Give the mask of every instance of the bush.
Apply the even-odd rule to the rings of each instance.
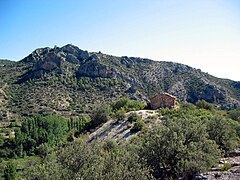
[[[104,151],[108,151],[109,152],[114,150],[117,149],[118,144],[117,143],[115,140],[109,139],[105,141],[102,145],[102,147]]]
[[[92,128],[97,126],[103,123],[107,122],[108,118],[109,120],[109,115],[111,111],[111,107],[109,105],[105,104],[101,104],[97,106],[93,109],[92,114],[92,123],[91,121]]]
[[[223,167],[221,167],[221,171],[226,171],[232,167],[232,165],[228,163],[224,163]]]
[[[145,124],[141,118],[137,118],[136,123],[135,121],[133,128],[132,126],[131,131],[132,133],[140,131],[145,127]]]
[[[113,103],[112,108],[113,106],[113,110],[118,110],[122,108],[128,103],[129,99],[124,97],[125,98],[122,98],[119,100]]]
[[[203,100],[199,100],[198,102],[197,100],[196,106],[199,108],[203,109],[210,110],[210,111],[214,109],[214,108],[213,104],[207,102]]]
[[[119,121],[123,121],[125,119],[125,115],[126,111],[123,109],[118,110],[115,114],[115,118]]]
[[[44,158],[42,159],[46,158],[47,154],[50,152],[50,148],[47,143],[45,143],[41,144],[37,149],[38,154],[37,152],[37,154],[42,158]]]
[[[134,122],[136,122],[138,118],[141,118],[135,113],[130,113],[130,114],[127,120],[131,123]]]
[[[181,108],[192,110],[195,110],[196,108],[196,106],[194,104],[190,103],[181,103]]]
[[[114,111],[121,110],[119,109],[124,109],[126,112],[139,110],[144,109],[145,105],[144,103],[134,100],[130,100],[130,99],[123,97],[125,98],[122,98],[119,100],[115,102],[114,102],[112,106]]]
[[[14,127],[21,127],[21,123],[19,122],[11,122],[9,126],[9,128]]]
[[[234,110],[230,112],[229,111],[228,117],[236,121],[240,122],[240,110]]]

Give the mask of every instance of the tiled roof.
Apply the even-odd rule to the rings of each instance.
[[[164,92],[164,93],[157,94],[151,98],[149,99],[152,99],[156,97],[157,96],[162,95],[166,95],[172,98],[176,99],[176,96],[174,96],[168,93]]]

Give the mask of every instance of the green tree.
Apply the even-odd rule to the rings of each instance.
[[[227,151],[234,149],[237,145],[237,137],[236,132],[235,130],[225,118],[221,116],[213,116],[213,117],[208,123],[208,131],[210,139],[214,140],[220,147],[222,150]]]
[[[138,117],[135,123],[134,124],[134,125],[131,130],[131,132],[136,132],[140,131],[145,127],[145,123],[143,121],[140,117]]]
[[[49,143],[47,144],[51,147],[55,146],[64,141],[66,135],[68,130],[67,122],[63,117],[54,115],[40,116],[39,115],[31,118],[26,119],[22,124],[21,130],[17,129],[16,130],[15,143],[18,155],[21,156],[22,152],[24,151],[29,155],[33,155],[37,152],[36,150],[38,146],[44,143]],[[23,145],[23,149],[21,149],[22,147]]]
[[[220,156],[220,152],[217,145],[214,141],[207,139],[208,135],[206,131],[206,126],[197,120],[187,119],[173,119],[175,120],[167,119],[163,124],[163,125],[145,134],[142,143],[140,147],[139,153],[143,160],[151,167],[153,171],[153,175],[157,178],[171,178],[176,179],[180,177],[187,179],[192,178],[197,172],[204,171],[213,166],[218,160]]]
[[[109,115],[111,111],[111,107],[109,105],[105,104],[101,104],[97,106],[93,109],[92,114],[92,126],[96,127],[97,126],[101,124],[106,122],[109,118]]]

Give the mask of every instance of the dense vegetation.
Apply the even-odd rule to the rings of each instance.
[[[215,106],[203,101],[199,102],[195,105],[188,103],[180,104],[180,109],[162,109],[158,110],[162,123],[156,126],[149,128],[141,118],[134,113],[130,113],[126,121],[134,124],[131,130],[131,134],[140,131],[142,133],[137,137],[132,138],[129,142],[123,142],[119,143],[114,140],[88,142],[85,132],[100,126],[111,118],[116,118],[117,121],[123,121],[125,117],[119,119],[119,110],[126,112],[133,110],[138,110],[146,107],[142,103],[124,98],[109,105],[103,104],[95,107],[92,111],[89,118],[83,115],[77,119],[71,119],[67,120],[60,116],[52,115],[38,115],[31,118],[26,118],[19,126],[14,126],[15,137],[7,138],[0,138],[0,160],[2,163],[0,172],[5,179],[13,179],[17,177],[25,179],[155,179],[174,179],[181,178],[188,179],[194,177],[197,173],[209,170],[212,167],[218,162],[220,157],[225,155],[230,150],[235,149],[239,142],[240,132],[240,124],[237,115],[240,110],[228,111],[218,110]],[[37,157],[41,158],[25,161],[30,157]],[[21,162],[21,171],[17,171]]]

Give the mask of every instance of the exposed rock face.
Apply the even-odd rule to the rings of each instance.
[[[62,61],[61,57],[54,53],[49,53],[48,56],[44,57],[43,59],[39,61],[33,66],[32,71],[37,71],[42,69],[43,70],[50,71],[61,67],[61,61]]]
[[[48,72],[55,71],[56,73],[63,74],[69,74],[68,69],[68,67],[67,62],[78,65],[84,60],[88,58],[89,58],[89,53],[86,51],[84,51],[75,46],[69,44],[61,48],[57,47],[51,48],[44,48],[35,50],[35,51],[21,61],[21,62],[28,63],[33,63],[33,64],[32,68],[25,74],[21,76],[23,77],[18,81],[19,83],[27,81],[28,79],[39,78],[45,73],[50,73]],[[78,67],[77,65],[76,68]]]
[[[148,128],[154,127],[162,122],[157,111],[151,110],[140,110],[138,111],[131,111],[125,114],[125,117],[123,121],[120,121],[112,119],[103,124],[103,125],[90,134],[88,134],[88,138],[89,142],[96,140],[102,141],[108,139],[113,139],[117,142],[128,141],[135,136],[136,136],[142,132],[131,132],[131,128],[133,127],[133,123],[131,123],[127,120],[131,113],[135,113],[146,123],[146,127],[150,127]]]
[[[187,100],[187,93],[188,95],[187,91],[184,86],[183,83],[179,81],[180,82],[178,82],[172,86],[169,90],[169,93],[177,96],[180,101],[186,102]]]
[[[71,63],[78,64],[79,63],[79,59],[75,56],[71,54],[67,54],[69,55],[66,55],[66,61],[67,61]]]
[[[79,77],[80,76],[97,77],[109,78],[113,76],[113,71],[109,69],[109,67],[101,63],[99,58],[98,58],[96,54],[93,54],[85,63],[81,65],[77,73]]]
[[[27,81],[28,79],[39,78],[45,73],[48,72],[55,70],[56,70],[56,72],[60,73],[61,71],[62,58],[58,55],[54,53],[48,53],[48,56],[45,56],[40,59],[33,65],[32,69],[23,75],[22,74],[22,78],[18,81],[19,83]],[[35,62],[35,59],[34,60]]]
[[[75,56],[76,57],[81,61],[85,59],[89,58],[89,53],[86,51],[84,51],[80,49],[76,46],[74,46],[69,44],[67,45],[62,47],[61,49],[62,51],[70,54]]]
[[[230,157],[222,158],[220,161],[218,165],[218,167],[213,168],[212,171],[204,173],[202,173],[196,176],[194,179],[202,180],[206,179],[215,180],[239,180],[240,178],[240,150],[239,148],[237,149],[232,151],[228,153],[228,156]],[[224,165],[225,164],[231,165],[229,167],[229,169],[222,169],[222,168]],[[213,171],[214,170],[216,171]]]
[[[52,49],[48,47],[46,48],[41,48],[37,49],[34,51],[28,56],[22,60],[20,61],[22,62],[26,62],[24,63],[31,62],[29,63],[33,62],[36,62],[40,60],[41,60],[43,55],[49,53],[51,50]]]

